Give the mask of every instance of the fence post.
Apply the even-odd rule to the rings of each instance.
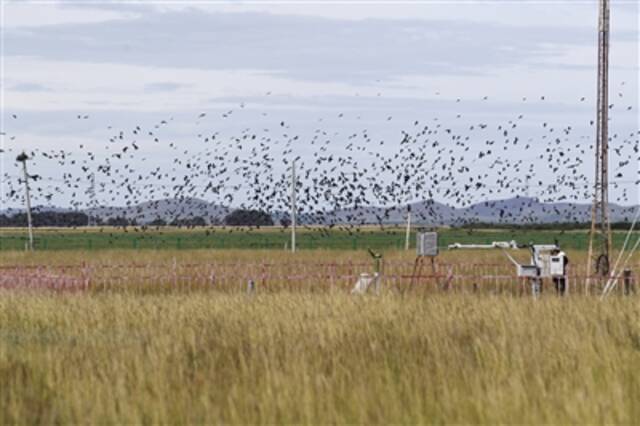
[[[625,269],[623,273],[624,279],[624,294],[627,296],[631,294],[633,285],[632,271],[629,269]]]
[[[86,263],[84,260],[81,265],[81,279],[83,287],[86,291],[87,286],[86,267]]]
[[[175,256],[173,259],[173,284],[174,288],[177,288],[177,283],[178,279],[177,274],[177,262]]]
[[[328,271],[330,279],[330,288],[331,292],[333,292],[335,287],[335,279],[336,269],[335,262],[331,264],[328,264]]]

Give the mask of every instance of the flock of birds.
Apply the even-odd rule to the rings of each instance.
[[[347,119],[347,112],[318,119],[312,133],[296,131],[296,123],[262,112],[262,129],[248,126],[230,135],[216,129],[222,120],[238,120],[238,112],[249,107],[243,103],[219,115],[210,111],[194,114],[188,124],[167,116],[151,124],[119,129],[104,125],[105,139],[103,146],[83,144],[72,150],[38,148],[27,151],[33,205],[56,205],[57,197],[67,200],[71,209],[87,209],[97,215],[110,211],[105,206],[123,205],[131,218],[205,216],[207,222],[216,222],[207,206],[216,205],[219,213],[236,207],[263,210],[285,219],[289,215],[291,199],[292,166],[295,160],[297,209],[301,223],[352,229],[364,224],[385,225],[402,218],[411,202],[415,221],[431,224],[452,223],[450,204],[457,207],[456,224],[474,221],[479,207],[500,222],[535,221],[538,214],[555,215],[558,222],[583,221],[574,208],[558,209],[557,204],[538,204],[546,202],[578,202],[592,198],[595,121],[580,126],[547,122],[535,123],[522,112],[498,121],[468,121],[461,113],[446,119],[435,117],[413,120],[393,138],[382,137],[362,126],[347,133],[336,131],[331,122]],[[629,188],[637,188],[640,181],[634,166],[640,160],[639,147],[640,129],[624,133],[610,132],[610,175],[617,202],[624,204],[636,202]],[[22,152],[19,138],[7,132],[4,154],[4,200],[13,205],[24,204],[23,182],[18,166],[9,170],[6,165]],[[193,142],[185,145],[169,135],[174,125],[193,129]],[[494,200],[530,194],[533,188],[534,197],[526,198],[513,210]],[[610,111],[633,111],[633,106],[611,106]],[[92,120],[91,114],[78,114],[69,120]],[[11,113],[9,122],[30,119]],[[522,97],[522,102],[545,102],[545,95],[535,100]],[[395,120],[394,116],[386,116],[379,125]],[[349,118],[356,124],[360,118],[355,115]],[[534,204],[543,210],[530,209]],[[620,91],[619,102],[625,101]]]

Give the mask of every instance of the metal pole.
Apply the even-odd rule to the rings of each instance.
[[[608,261],[611,255],[611,232],[609,216],[608,193],[608,149],[609,89],[609,54],[610,32],[610,11],[609,0],[601,0],[602,6],[600,35],[601,41],[600,41],[602,51],[600,55],[601,67],[601,75],[600,80],[601,90],[601,95],[599,101],[599,107],[601,111],[600,135],[602,154],[601,177],[602,185],[602,200],[601,223],[603,235],[603,247]]]
[[[28,225],[29,247],[28,245],[30,251],[33,251],[34,247],[33,240],[32,217],[31,210],[30,194],[29,183],[29,176],[27,171],[26,160],[29,158],[23,153],[19,158],[23,165],[23,171],[25,187],[25,194],[26,208]]]
[[[95,208],[95,173],[91,173],[90,184],[90,198],[91,196],[90,208],[88,212],[88,226],[94,226],[95,224],[94,219],[92,215],[91,208]]]
[[[296,185],[295,162],[295,158],[292,162],[291,187],[291,249],[292,253],[296,252],[296,198]]]
[[[608,87],[610,13],[609,0],[599,0],[598,45],[597,111],[596,130],[596,164],[595,173],[594,196],[591,215],[592,219],[589,243],[586,286],[584,291],[589,292],[590,279],[592,263],[603,256],[607,263],[610,257],[611,245],[611,234],[608,207],[608,112],[609,108]],[[597,271],[602,275],[603,271]]]
[[[410,247],[410,241],[411,221],[411,205],[407,205],[407,224],[406,229],[405,246],[405,250],[408,251]]]
[[[632,272],[630,269],[626,269],[623,271],[624,281],[624,295],[627,296],[631,294],[632,280]]]

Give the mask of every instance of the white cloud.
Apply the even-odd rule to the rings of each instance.
[[[62,4],[39,2],[29,2],[3,1],[2,9],[3,11],[3,27],[6,29],[26,29],[37,27],[67,24],[86,24],[97,23],[116,20],[133,19],[139,17],[139,14],[128,11],[106,10],[98,7],[92,8],[83,7],[83,8],[66,7]]]
[[[263,97],[268,90],[275,96],[307,97],[320,96],[350,96],[354,94],[354,88],[348,84],[331,82],[308,82],[283,78],[256,70],[207,70],[183,68],[160,68],[108,63],[104,64],[64,61],[52,61],[26,57],[7,57],[5,63],[7,80],[14,82],[19,86],[28,82],[45,82],[50,90],[25,92],[9,88],[5,89],[5,105],[7,109],[67,110],[74,109],[88,110],[99,109],[146,111],[178,110],[182,108],[192,109],[206,106],[216,99]],[[149,85],[164,84],[169,82],[177,87],[170,92],[148,91]],[[360,93],[373,95],[376,88],[358,87]]]
[[[481,1],[475,0],[436,0],[426,1],[402,0],[386,1],[364,0],[262,1],[258,0],[246,2],[216,2],[188,1],[166,4],[149,2],[153,7],[166,12],[194,8],[210,12],[236,13],[257,12],[278,15],[320,17],[330,19],[359,21],[369,19],[392,20],[442,20],[509,24],[525,28],[529,26],[543,25],[563,28],[578,27],[595,28],[598,10],[596,1],[582,0],[535,1],[525,0],[512,1],[508,0]],[[613,28],[620,31],[638,31],[639,10],[638,3],[632,0],[618,0],[612,4]]]
[[[102,110],[171,111],[218,106],[222,108],[245,99],[264,99],[267,106],[270,99],[277,98],[279,104],[314,103],[313,98],[368,98],[373,100],[381,98],[424,100],[454,100],[458,98],[478,100],[487,95],[495,102],[517,102],[524,96],[532,98],[545,94],[550,102],[572,104],[583,96],[592,98],[595,82],[595,64],[589,50],[575,49],[553,59],[553,65],[517,65],[500,69],[488,74],[460,75],[437,75],[402,74],[380,81],[357,85],[328,81],[305,81],[259,70],[205,70],[194,68],[174,68],[108,63],[94,64],[82,62],[45,60],[27,57],[7,57],[5,63],[8,86],[5,90],[5,107],[10,110]],[[637,87],[637,68],[613,69],[612,86],[627,81],[625,91],[629,94],[629,88]],[[25,87],[41,87],[42,83],[35,82],[44,82],[47,90],[20,90]],[[636,98],[625,102],[638,102]],[[269,91],[271,98],[265,96]]]

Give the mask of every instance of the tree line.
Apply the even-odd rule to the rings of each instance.
[[[45,211],[32,213],[32,222],[34,227],[79,227],[91,225],[120,227],[146,225],[155,226],[197,227],[211,225],[246,226],[273,226],[274,222],[270,214],[260,210],[239,209],[230,213],[221,220],[207,221],[204,217],[198,216],[168,220],[160,218],[144,223],[122,216],[111,217],[105,219],[94,216],[90,217],[85,212],[67,212]],[[16,213],[11,215],[0,214],[0,227],[28,227],[27,213]],[[280,223],[286,225],[285,220]]]
[[[271,215],[264,211],[252,209],[236,209],[221,219],[207,220],[201,216],[197,216],[168,220],[161,218],[142,223],[136,220],[122,216],[110,217],[105,219],[94,216],[90,217],[85,212],[61,212],[51,211],[33,212],[32,217],[34,227],[79,227],[91,225],[121,227],[146,225],[148,226],[201,227],[212,225],[247,226],[274,226],[274,221]],[[470,230],[477,229],[489,229],[530,231],[541,230],[579,230],[590,229],[591,224],[587,222],[573,222],[512,224],[484,223],[477,222],[463,225],[455,228]],[[0,214],[0,227],[27,227],[28,223],[26,213],[16,213],[12,215]],[[613,230],[628,230],[632,223],[624,221],[610,224]],[[286,228],[290,223],[289,218],[283,218],[278,223]]]

